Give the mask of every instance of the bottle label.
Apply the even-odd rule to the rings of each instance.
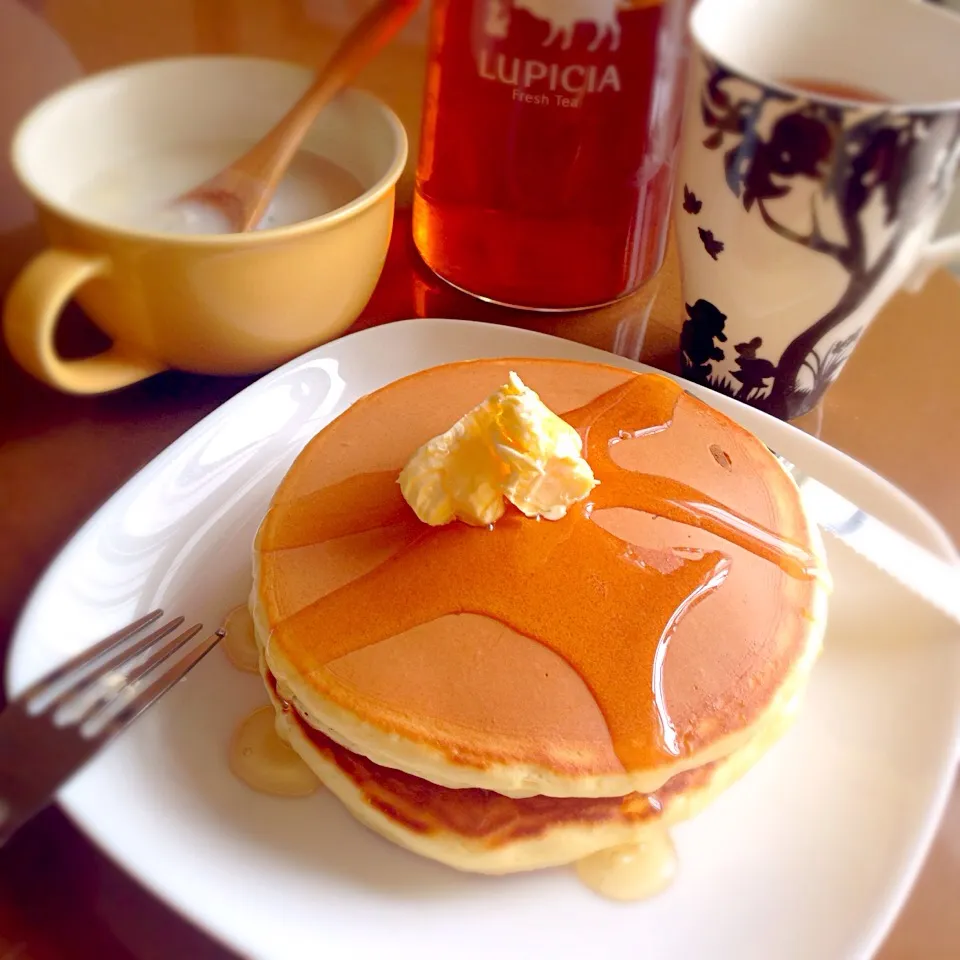
[[[475,57],[478,75],[484,80],[511,88],[511,98],[519,103],[575,109],[581,107],[588,95],[621,93],[625,85],[621,70],[621,48],[630,46],[630,14],[638,9],[659,6],[663,0],[633,0],[632,4],[617,0],[479,0],[476,6]]]

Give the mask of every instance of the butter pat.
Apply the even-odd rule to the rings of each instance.
[[[569,506],[585,498],[597,484],[589,464],[582,458],[582,440],[576,431],[542,403],[537,393],[527,388],[513,371],[506,384],[454,424],[449,430],[427,442],[416,452],[400,473],[399,482],[405,500],[423,522],[435,527],[458,519],[477,526],[494,524],[504,513],[506,499],[527,516],[556,520],[564,517]]]

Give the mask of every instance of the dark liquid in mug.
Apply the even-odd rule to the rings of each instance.
[[[890,98],[882,94],[854,85],[825,80],[792,77],[780,79],[781,83],[792,88],[815,95],[857,101],[865,103],[889,103],[893,102]]]

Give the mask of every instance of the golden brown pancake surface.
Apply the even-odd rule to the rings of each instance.
[[[708,783],[716,762],[674,776],[657,792],[647,795],[633,793],[624,797],[600,797],[596,798],[535,796],[520,798],[507,797],[490,790],[473,788],[455,789],[440,786],[402,771],[381,766],[361,755],[348,750],[307,724],[288,703],[280,706],[297,725],[315,751],[337,766],[360,790],[368,804],[407,829],[417,833],[450,832],[493,847],[534,836],[570,824],[588,825],[614,822],[635,823],[657,819],[676,796]],[[275,704],[278,699],[273,685]]]
[[[336,727],[346,718],[404,745],[390,764],[418,774],[416,749],[443,757],[467,786],[493,765],[518,766],[532,793],[547,793],[539,774],[574,778],[691,766],[726,736],[746,732],[819,636],[823,584],[815,577],[817,543],[792,482],[756,438],[660,376],[640,376],[609,366],[542,360],[498,360],[449,365],[403,379],[359,401],[308,445],[282,483],[258,536],[256,596],[268,662],[312,716],[320,713],[333,738],[356,745]],[[400,497],[395,478],[411,453],[502,384],[511,369],[580,431],[600,486],[563,520],[536,522],[511,511],[490,531],[456,524],[431,529],[418,521]]]

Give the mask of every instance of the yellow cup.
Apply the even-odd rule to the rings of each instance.
[[[348,89],[324,110],[304,141],[304,149],[328,158],[356,176],[365,190],[360,197],[329,214],[284,227],[241,234],[195,235],[152,232],[118,226],[92,217],[76,199],[89,184],[117,169],[181,145],[255,140],[274,124],[310,82],[311,72],[296,65],[247,57],[211,56],[145,62],[95,75],[61,90],[37,106],[21,123],[13,139],[12,161],[19,180],[34,199],[50,246],[24,267],[7,296],[3,321],[5,338],[15,359],[34,376],[64,391],[83,394],[114,390],[168,368],[215,374],[243,374],[266,370],[342,332],[355,320],[370,297],[383,266],[392,227],[395,186],[406,162],[407,140],[400,119],[374,96]],[[55,350],[54,333],[62,308],[73,295],[114,344],[97,357],[67,361]]]

